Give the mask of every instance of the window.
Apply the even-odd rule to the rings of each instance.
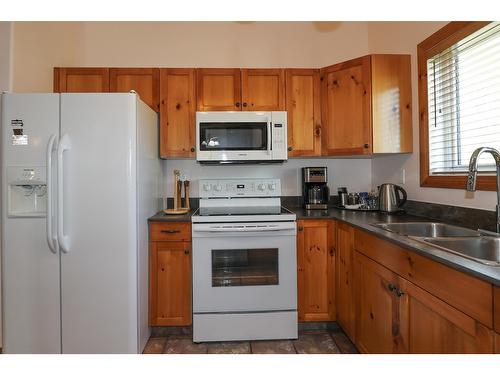
[[[452,22],[418,45],[419,71],[421,177],[421,186],[429,186],[465,189],[465,175],[468,168],[470,156],[475,149],[482,146],[489,146],[500,150],[500,22]],[[477,188],[484,190],[495,190],[494,174],[495,166],[490,154],[483,154],[479,163],[481,174]]]

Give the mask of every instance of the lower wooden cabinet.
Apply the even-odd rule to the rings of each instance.
[[[335,320],[335,280],[334,276],[335,268],[335,222],[328,220],[299,220],[297,225],[298,229],[297,241],[298,273],[298,309],[299,321],[330,321]]]
[[[192,321],[191,290],[192,277],[191,270],[191,238],[187,241],[173,241],[159,239],[150,243],[150,250],[149,276],[150,280],[149,301],[149,325],[154,326],[181,326],[190,325]],[[170,231],[180,231],[179,226],[185,226],[182,232],[190,231],[190,223],[154,223],[154,232],[158,231],[161,226],[165,232]]]
[[[441,354],[466,353],[494,353],[494,332],[474,319],[374,261],[356,251],[355,255],[356,273],[356,344],[361,351],[367,353],[437,353]]]
[[[355,342],[361,352],[368,353],[406,353],[405,343],[406,333],[404,327],[400,327],[402,323],[400,319],[401,309],[398,297],[394,292],[397,282],[397,275],[361,254],[355,253],[356,288],[356,335]]]
[[[494,347],[494,332],[472,318],[410,282],[399,277],[398,284],[398,291],[401,295],[401,305],[403,313],[400,320],[408,332],[410,353],[436,353],[440,354],[457,353],[493,353]]]
[[[354,228],[344,223],[337,222],[336,229],[336,269],[335,273],[336,289],[336,309],[337,321],[349,338],[354,342],[355,334],[355,320],[353,270],[354,236]]]
[[[496,354],[500,354],[500,334],[498,333],[496,333],[495,336],[495,352]]]

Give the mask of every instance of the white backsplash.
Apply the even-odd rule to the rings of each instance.
[[[297,196],[302,194],[301,179],[301,167],[327,166],[328,170],[328,185],[332,194],[336,194],[338,186],[346,186],[349,191],[367,191],[371,190],[372,171],[370,159],[291,159],[282,164],[270,165],[228,165],[212,166],[202,165],[193,160],[178,159],[163,160],[164,185],[163,190],[167,197],[173,197],[173,184],[172,179],[174,169],[179,169],[186,178],[191,181],[190,192],[190,197],[198,197],[198,183],[199,179],[218,178],[280,178],[282,185],[282,195],[287,196]]]

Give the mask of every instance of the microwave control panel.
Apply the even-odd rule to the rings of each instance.
[[[283,111],[278,112],[272,112],[272,151],[274,160],[287,160],[287,154],[288,156],[287,147],[287,112]]]

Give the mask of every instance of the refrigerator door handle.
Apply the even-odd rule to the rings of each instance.
[[[53,197],[52,158],[54,146],[55,140],[56,142],[57,135],[53,134],[48,141],[46,159],[47,166],[46,167],[47,189],[47,203],[46,226],[46,233],[48,245],[50,249],[54,254],[57,253],[57,236],[54,234],[52,226],[53,218],[53,214],[52,210],[53,204]]]
[[[57,166],[58,164],[57,172],[58,170],[57,179],[57,189],[58,193],[57,202],[57,238],[61,249],[64,253],[68,253],[70,249],[70,240],[69,236],[64,234],[64,171],[63,158],[64,152],[71,150],[71,145],[69,137],[66,133],[60,139],[57,151]]]

